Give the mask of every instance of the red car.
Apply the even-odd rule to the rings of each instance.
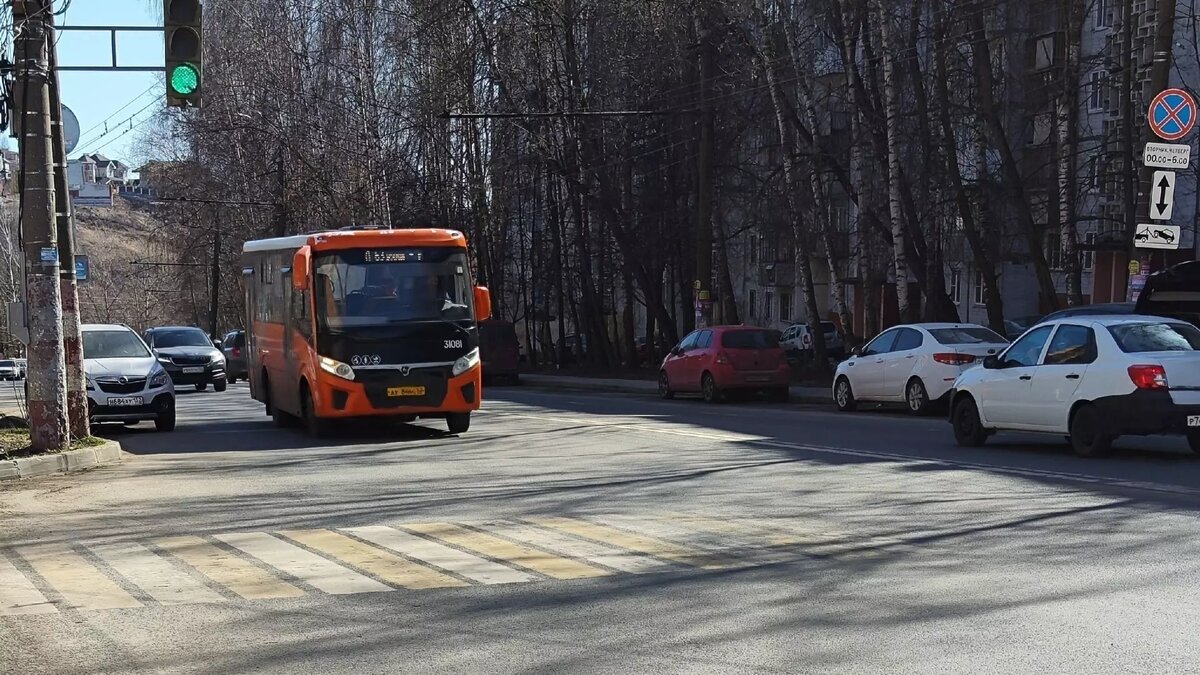
[[[659,374],[659,393],[662,398],[671,399],[676,393],[697,392],[708,402],[720,400],[724,393],[736,390],[749,391],[765,391],[776,401],[787,401],[789,394],[790,369],[784,350],[779,344],[780,333],[772,330],[743,326],[719,326],[695,331],[686,336],[664,359]]]

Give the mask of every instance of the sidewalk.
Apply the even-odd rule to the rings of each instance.
[[[522,373],[520,377],[522,384],[540,388],[657,395],[657,382],[649,380],[579,377],[563,375],[529,374]],[[825,404],[832,404],[831,390],[823,387],[802,386],[791,386],[790,391],[793,402]]]

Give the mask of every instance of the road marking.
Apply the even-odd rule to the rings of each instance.
[[[553,555],[490,535],[468,529],[449,523],[420,523],[401,525],[406,529],[437,538],[457,546],[478,552],[493,558],[523,567],[557,579],[573,579],[606,576],[611,572],[577,561]]]
[[[659,539],[640,535],[582,520],[570,518],[535,517],[524,519],[535,524],[618,547],[689,566],[707,569],[720,569],[728,566],[711,556],[677,544]]]
[[[324,592],[331,594],[347,594],[390,591],[390,587],[264,532],[244,532],[214,535],[220,540],[278,569],[287,573]]]
[[[410,561],[338,533],[322,529],[298,531],[284,531],[280,534],[337,559],[360,568],[389,583],[412,589],[468,586],[466,582]]]
[[[138,543],[123,543],[88,547],[119,573],[140,588],[157,601],[165,605],[211,603],[224,603],[224,598],[186,574],[174,568],[169,562]]]
[[[89,610],[142,607],[142,604],[90,563],[66,545],[55,544],[20,547],[17,552],[61,595],[71,609]]]
[[[664,570],[669,567],[666,562],[592,541],[579,538],[557,531],[548,530],[528,524],[506,521],[498,523],[483,525],[482,529],[541,548],[615,569],[624,572],[637,574]]]
[[[245,560],[198,537],[183,536],[160,539],[154,542],[158,547],[173,554],[210,579],[246,599],[265,599],[294,598],[304,596],[304,591],[274,576]]]
[[[23,574],[6,558],[0,556],[0,616],[56,613],[58,611],[33,584],[27,577]]]
[[[421,537],[386,526],[366,526],[343,529],[354,536],[390,550],[484,584],[497,584],[527,582],[537,579],[532,575]]]

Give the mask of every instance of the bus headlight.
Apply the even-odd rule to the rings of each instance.
[[[322,356],[320,359],[320,367],[325,371],[347,380],[355,380],[355,375],[353,369],[349,365],[327,357]]]
[[[480,362],[479,349],[474,349],[469,353],[458,359],[454,364],[452,370],[452,375],[456,376],[460,375],[477,366]]]

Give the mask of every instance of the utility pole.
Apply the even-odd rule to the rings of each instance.
[[[1142,91],[1139,111],[1146,111],[1149,100],[1170,86],[1170,73],[1173,61],[1174,34],[1177,0],[1156,0],[1155,27],[1152,58],[1148,88]],[[1152,188],[1151,180],[1154,169],[1146,166],[1138,167],[1136,154],[1133,159],[1135,163],[1131,169],[1137,177],[1136,205],[1132,219],[1125,221],[1126,231],[1127,261],[1136,259],[1138,251],[1134,245],[1134,237],[1139,219],[1149,217]],[[1156,140],[1149,127],[1149,123],[1144,123],[1141,129],[1142,144]],[[1119,278],[1125,279],[1124,292],[1129,294],[1129,265],[1117,269]],[[1133,50],[1131,42],[1126,44],[1126,49]]]
[[[46,19],[52,10],[48,0],[12,0],[16,55],[14,91],[19,102],[20,146],[22,169],[22,214],[23,244],[26,260],[29,341],[27,382],[31,446],[38,451],[61,451],[69,445],[67,417],[65,362],[62,327],[62,308],[59,280],[59,255],[55,224],[55,204],[51,139],[48,47]]]
[[[68,184],[66,143],[61,98],[57,73],[57,43],[53,12],[47,12],[46,17],[48,52],[51,78],[49,90],[56,213],[56,229],[60,267],[59,281],[63,320],[62,324],[66,379],[66,395],[69,431],[72,438],[82,438],[90,435],[88,403],[83,362],[81,324],[75,263],[74,216]]]
[[[712,23],[707,7],[702,5],[697,11],[695,20],[699,43],[701,115],[697,167],[697,194],[695,232],[696,259],[695,304],[697,327],[706,327],[712,324],[713,232],[712,207],[713,196],[714,114],[710,100],[714,66]]]

